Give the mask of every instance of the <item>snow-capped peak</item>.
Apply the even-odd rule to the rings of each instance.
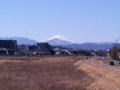
[[[74,42],[68,39],[62,35],[56,35],[48,39],[48,42],[50,40],[57,39],[64,40],[65,41]]]

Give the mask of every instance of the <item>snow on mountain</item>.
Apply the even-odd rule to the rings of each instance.
[[[55,39],[57,39],[70,42],[72,42],[70,43],[74,42],[68,39],[62,35],[56,35],[52,37],[47,40],[47,41]]]
[[[60,45],[69,45],[73,43],[74,42],[68,39],[62,35],[56,35],[50,38],[45,42],[47,42],[52,45],[56,46],[57,44],[57,46]]]

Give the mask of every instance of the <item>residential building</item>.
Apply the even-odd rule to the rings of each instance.
[[[41,54],[46,55],[48,54],[48,55],[52,53],[50,53],[51,47],[52,46],[47,43],[43,43],[45,42],[41,43],[37,43],[37,50],[39,53],[39,54],[43,55]]]
[[[17,50],[17,41],[15,40],[0,40],[0,55],[15,55],[15,54]]]
[[[21,44],[23,45],[19,45],[17,46],[18,48],[18,55],[27,55],[29,52],[29,46],[27,45]]]

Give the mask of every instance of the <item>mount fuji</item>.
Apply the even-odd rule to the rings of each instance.
[[[52,45],[53,46],[60,46],[70,48],[86,49],[101,49],[103,50],[106,49],[104,50],[112,48],[113,44],[113,42],[108,42],[94,43],[88,42],[90,43],[75,43],[71,40],[68,39],[62,35],[56,35],[50,38],[46,41],[42,41],[45,42],[46,42]],[[32,45],[38,43],[38,41],[32,39],[21,37],[0,37],[0,40],[17,40],[18,45],[23,44]]]
[[[56,35],[52,37],[47,40],[46,42],[54,46],[65,45],[69,45],[73,44],[73,41],[72,41],[68,39],[62,35]]]
[[[100,49],[104,50],[109,49],[112,47],[112,43],[106,43],[108,42],[104,43],[105,42],[101,43],[103,42],[99,43],[90,43],[92,42],[88,43],[80,43],[82,44],[78,43],[75,43],[72,41],[68,39],[62,35],[56,35],[52,37],[47,40],[48,41],[45,41],[53,46],[61,46],[69,48],[73,48],[84,49]]]

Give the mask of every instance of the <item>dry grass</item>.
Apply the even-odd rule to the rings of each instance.
[[[87,88],[89,88],[93,89],[93,87],[97,89],[98,90],[101,88],[101,90],[120,90],[120,71],[110,68],[106,67],[104,67],[92,64],[87,62],[81,61],[78,62],[74,64],[78,70],[81,70],[87,73],[93,78],[94,78],[95,81]],[[104,60],[102,59],[96,58],[96,60]],[[102,63],[97,63],[100,64],[102,65]]]
[[[84,58],[82,57],[77,56],[73,56],[67,57],[68,56],[60,57],[50,57],[52,56],[44,57],[29,57],[25,56],[23,57],[0,57],[0,60],[2,60],[0,64],[0,90],[86,90],[89,85],[95,81],[88,75],[88,74],[81,70],[76,70],[76,67],[73,65],[79,60]]]

